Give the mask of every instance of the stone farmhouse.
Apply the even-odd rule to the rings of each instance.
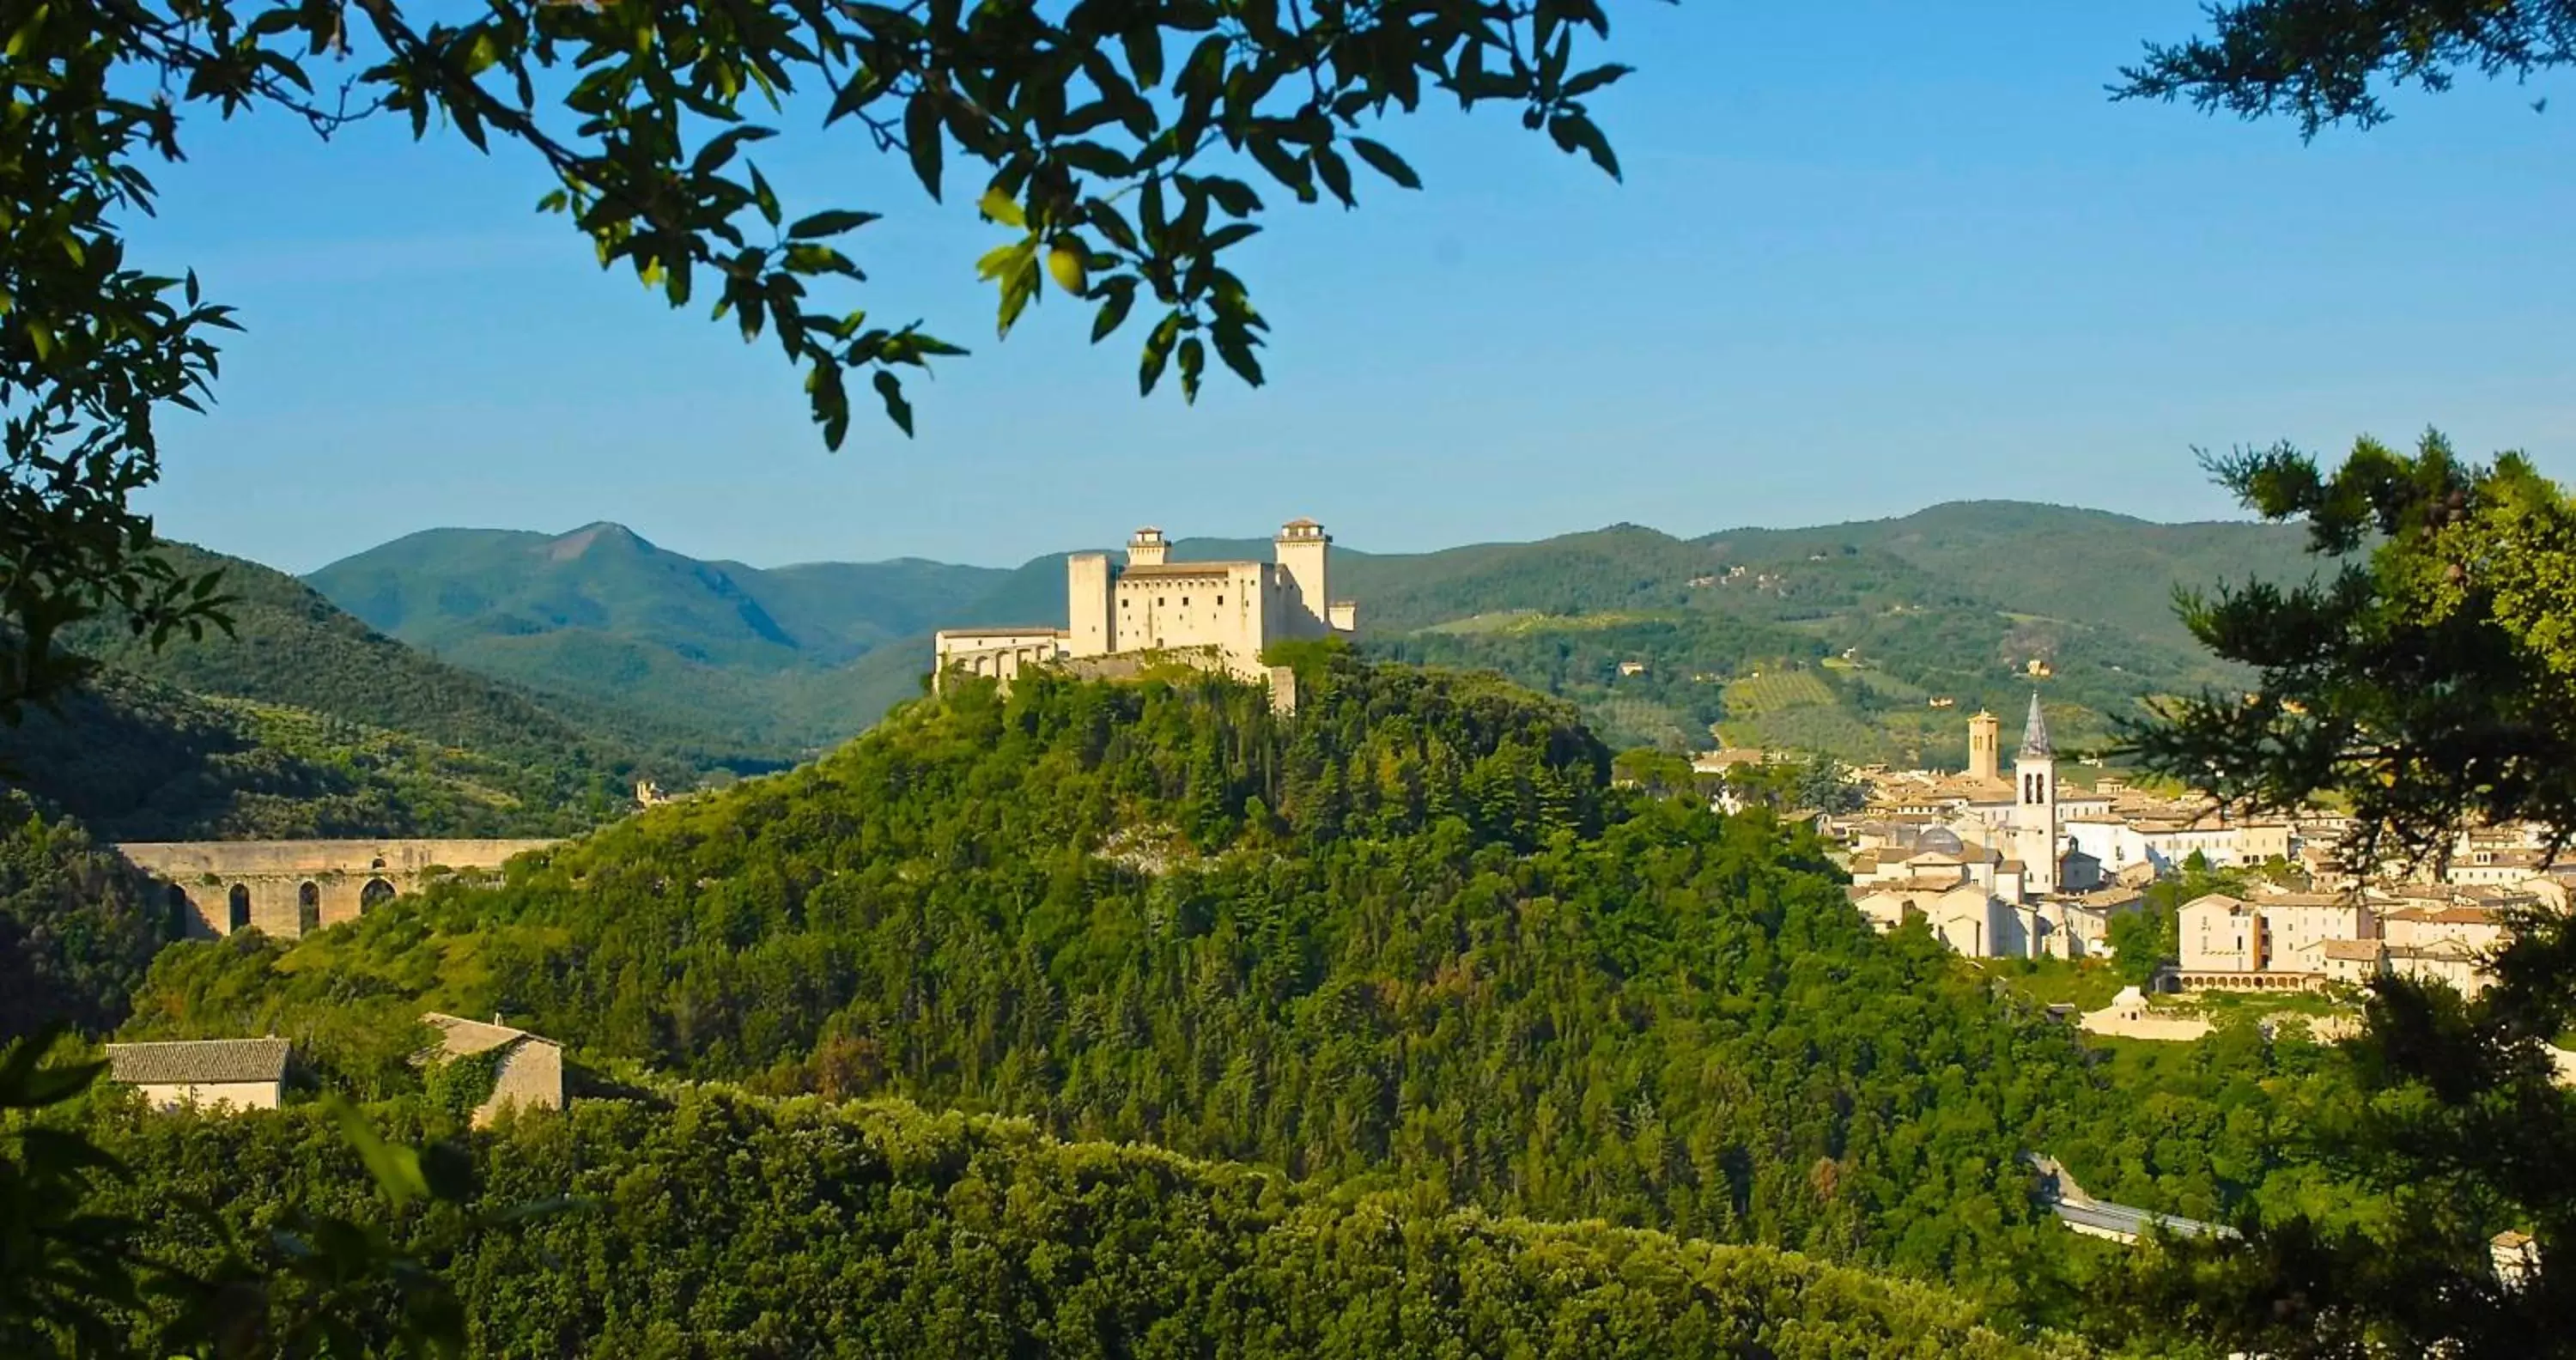
[[[267,1110],[279,1108],[291,1047],[288,1039],[270,1038],[116,1043],[106,1045],[110,1081],[135,1088],[155,1109],[195,1108],[210,1111]]]
[[[943,629],[934,635],[935,682],[953,672],[1009,680],[1025,667],[1116,657],[1165,655],[1251,680],[1276,679],[1260,659],[1273,643],[1355,634],[1356,604],[1332,598],[1329,581],[1331,537],[1314,519],[1288,520],[1274,540],[1274,561],[1172,562],[1164,531],[1149,526],[1134,531],[1122,566],[1102,552],[1075,553],[1067,561],[1067,627],[1029,626]]]
[[[422,1056],[434,1064],[499,1052],[492,1091],[472,1113],[471,1124],[480,1129],[493,1121],[505,1107],[560,1109],[566,1104],[564,1068],[560,1044],[498,1022],[486,1023],[431,1011],[420,1018],[440,1034],[439,1048]]]

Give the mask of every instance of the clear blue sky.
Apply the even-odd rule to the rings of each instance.
[[[1428,181],[1420,195],[1375,186],[1357,211],[1290,208],[1242,261],[1275,333],[1265,390],[1216,379],[1196,410],[1133,392],[1135,330],[1092,349],[1085,314],[1057,299],[999,345],[971,264],[997,230],[922,198],[904,167],[841,135],[783,138],[762,162],[797,209],[831,202],[888,212],[856,239],[877,316],[920,319],[976,350],[915,391],[919,439],[862,418],[844,451],[825,452],[779,354],[596,270],[586,242],[530,206],[548,184],[530,159],[369,127],[327,146],[280,119],[194,124],[191,163],[164,172],[164,217],[134,233],[152,268],[191,263],[250,328],[228,346],[215,413],[167,429],[167,482],[147,500],[166,533],[300,571],[421,527],[464,525],[559,530],[611,518],[681,552],[759,563],[917,555],[994,564],[1117,538],[1139,521],[1186,533],[1248,534],[1307,513],[1351,547],[1399,551],[1637,522],[1679,533],[1884,516],[1956,498],[2039,498],[2174,520],[2231,513],[2195,469],[2190,448],[2287,439],[2331,450],[2364,431],[2402,440],[2436,423],[2472,452],[2522,446],[2563,479],[2576,468],[2576,80],[2400,101],[2392,125],[2301,144],[2292,125],[2209,119],[2182,107],[2109,103],[2102,89],[2143,40],[2195,31],[2197,3],[1618,5],[1612,53],[1642,69],[1597,104],[1630,172],[1619,186],[1503,117],[1437,112],[1385,131]]]

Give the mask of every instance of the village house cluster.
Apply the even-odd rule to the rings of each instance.
[[[2567,909],[2576,866],[2548,863],[2533,830],[2488,828],[2465,837],[2441,871],[2355,873],[2341,859],[2350,821],[2322,810],[2271,818],[2237,818],[2201,802],[2160,797],[2107,776],[2082,789],[2062,782],[2043,707],[2034,694],[2019,746],[2006,770],[2000,721],[1984,711],[1969,719],[1969,769],[1958,773],[1865,771],[1871,794],[1862,812],[1827,826],[1848,849],[1852,902],[1882,932],[1916,917],[1955,951],[1977,957],[2082,959],[2111,956],[2110,921],[2143,906],[2146,887],[2197,859],[2212,869],[2251,869],[2243,895],[2209,894],[2183,904],[2178,913],[2179,958],[2163,982],[2176,989],[2303,990],[2390,974],[2447,982],[2466,995],[2487,985],[2482,961],[2503,942],[2516,909]]]
[[[292,1043],[283,1037],[261,1037],[106,1044],[109,1081],[135,1089],[147,1105],[158,1110],[195,1109],[209,1114],[280,1108],[294,1058]],[[473,1127],[485,1127],[505,1109],[562,1109],[567,1101],[562,1047],[556,1042],[495,1021],[486,1023],[430,1011],[419,1018],[437,1036],[437,1043],[414,1056],[416,1064],[430,1068],[477,1056],[491,1063],[491,1090],[471,1113]]]

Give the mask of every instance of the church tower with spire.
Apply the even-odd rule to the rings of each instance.
[[[2010,823],[2014,856],[2023,862],[2025,891],[2045,894],[2058,889],[2060,843],[2053,744],[2047,729],[2040,697],[2033,692],[2022,743],[2015,758],[2016,800]]]

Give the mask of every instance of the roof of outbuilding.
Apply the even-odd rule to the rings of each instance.
[[[122,1083],[144,1085],[237,1083],[282,1080],[291,1050],[290,1041],[280,1038],[261,1038],[128,1043],[106,1045],[111,1079]]]
[[[471,1055],[507,1046],[523,1039],[533,1039],[540,1043],[552,1043],[523,1030],[496,1023],[480,1022],[443,1013],[429,1012],[422,1015],[421,1020],[439,1031],[441,1036],[440,1056],[450,1058]]]

